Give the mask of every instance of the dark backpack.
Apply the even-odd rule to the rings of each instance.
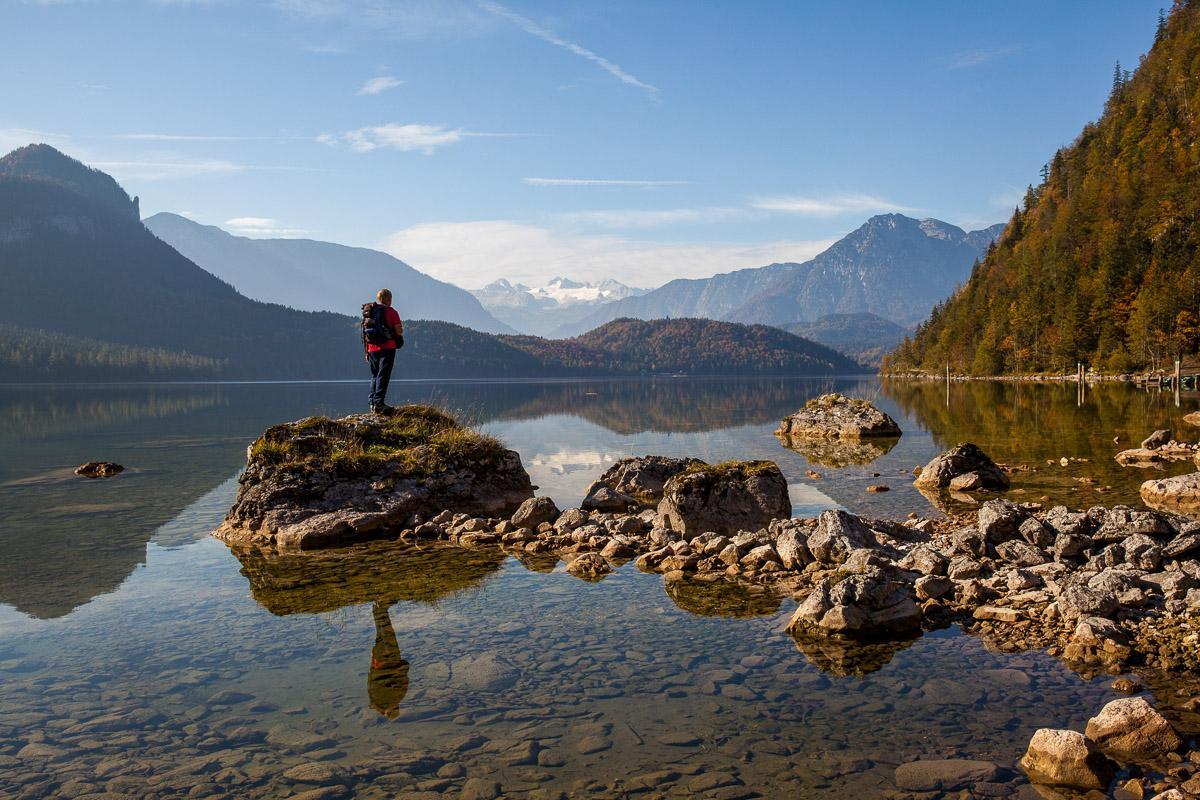
[[[386,324],[386,306],[373,302],[362,304],[361,335],[364,345],[371,345],[382,346],[393,340],[392,332]]]

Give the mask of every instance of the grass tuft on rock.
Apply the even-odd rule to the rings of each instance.
[[[695,463],[683,471],[680,475],[704,475],[714,479],[728,477],[750,477],[772,472],[778,469],[775,462],[767,460],[732,460],[714,464],[708,464],[703,462]]]
[[[325,417],[311,417],[300,421],[272,426],[251,446],[250,457],[252,462],[310,470],[327,470],[343,476],[366,476],[386,471],[398,477],[421,477],[434,475],[456,465],[494,463],[505,451],[503,444],[496,438],[462,426],[447,412],[429,405],[410,405],[397,408],[390,416],[360,415],[336,420]]]

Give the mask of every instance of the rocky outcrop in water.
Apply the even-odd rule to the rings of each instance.
[[[88,478],[105,478],[114,476],[124,470],[123,466],[114,462],[98,461],[91,461],[83,464],[75,468],[74,474]]]
[[[850,398],[834,392],[809,400],[804,407],[784,419],[775,433],[789,448],[793,441],[820,439],[856,439],[870,437],[898,437],[902,434],[899,426],[891,417],[865,400]]]
[[[971,443],[962,443],[937,456],[921,469],[915,480],[915,484],[918,488],[931,490],[944,489],[967,492],[982,489],[1003,490],[1009,487],[1008,478],[994,461],[976,445]]]
[[[239,478],[236,500],[216,535],[227,542],[291,549],[326,547],[393,534],[423,516],[428,517],[447,509],[472,515],[512,514],[534,491],[518,455],[493,439],[464,428],[444,412],[426,406],[406,406],[389,416],[362,413],[335,420],[317,417],[271,427],[249,447],[246,469]]]

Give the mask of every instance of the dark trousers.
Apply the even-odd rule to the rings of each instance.
[[[368,353],[368,361],[372,377],[372,383],[370,395],[370,406],[374,407],[384,405],[387,391],[394,363],[396,353],[396,349],[386,349]]]

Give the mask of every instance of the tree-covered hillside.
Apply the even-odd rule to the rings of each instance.
[[[1161,21],[1151,50],[1132,74],[1116,67],[1110,98],[1099,121],[1087,125],[1073,144],[1056,152],[1043,170],[1043,182],[1030,188],[1001,239],[976,266],[968,282],[885,361],[885,370],[942,368],[948,362],[955,371],[986,374],[1072,369],[1078,360],[1108,371],[1162,366],[1178,355],[1196,353],[1200,342],[1200,1],[1178,2],[1168,17]]]

